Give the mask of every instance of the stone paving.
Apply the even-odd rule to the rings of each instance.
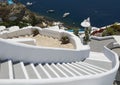
[[[43,36],[39,34],[33,37],[33,35],[29,35],[28,37],[28,35],[24,36],[20,36],[19,38],[31,38],[36,40],[36,45],[39,46],[50,47],[63,48],[74,49],[74,47],[71,43],[65,44],[61,44],[61,41],[57,39],[51,37],[45,36]]]
[[[98,52],[102,52],[105,45],[109,44],[111,42],[117,42],[113,39],[110,39],[98,41],[98,40],[91,39],[90,45],[91,51]],[[112,50],[118,54],[120,56],[120,48],[116,48],[112,49]],[[112,84],[115,85],[120,85],[120,81],[116,81]],[[120,69],[119,67],[119,71],[120,73]],[[120,61],[120,57],[119,58]]]
[[[91,51],[100,52],[102,52],[105,45],[109,44],[111,42],[115,42],[115,40],[113,39],[101,40],[102,41],[91,39],[90,44]]]

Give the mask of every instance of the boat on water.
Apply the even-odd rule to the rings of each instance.
[[[67,12],[63,14],[63,18],[67,17],[67,16],[71,14],[68,12]]]
[[[47,10],[47,13],[51,13],[55,12],[55,10]]]
[[[31,2],[27,2],[26,5],[30,6],[34,3]]]

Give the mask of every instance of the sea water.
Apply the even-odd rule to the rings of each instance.
[[[32,11],[40,14],[46,16],[50,17],[56,20],[61,21],[69,25],[74,25],[72,26],[80,27],[80,23],[85,19],[89,17],[90,17],[91,25],[97,27],[105,26],[111,24],[115,22],[120,22],[120,8],[119,3],[120,5],[120,0],[17,0],[24,4],[28,3],[26,2],[30,2],[34,3],[30,6],[27,6],[27,8],[28,8]],[[65,13],[68,12],[71,14],[65,18],[62,17],[64,13]],[[49,10],[55,10],[55,12],[53,13],[48,13],[47,11]]]

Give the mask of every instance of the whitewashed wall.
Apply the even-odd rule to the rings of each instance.
[[[114,52],[109,49],[111,49],[115,47],[116,47],[116,43],[114,46],[114,42],[112,42],[108,44],[105,48],[105,55],[107,56],[111,56],[109,57],[108,58],[113,61],[113,67],[115,67],[117,62],[115,62],[116,60],[114,56]],[[120,81],[120,74],[119,69],[116,76],[116,80],[119,81]],[[119,47],[118,45],[117,47]],[[116,55],[117,55],[117,54],[116,53]],[[119,58],[118,57],[118,59],[119,59]],[[118,63],[119,63],[119,62],[118,61]],[[119,66],[119,68],[120,68],[120,67]]]
[[[32,34],[32,29],[30,27],[29,29],[27,28],[25,29],[21,29],[13,31],[6,31],[6,33],[4,33],[0,34],[0,37],[6,39],[6,38],[10,38],[19,36],[24,35],[28,35]]]
[[[10,41],[14,43],[16,42],[26,44],[30,45],[34,45],[35,47],[36,43],[36,40],[31,38],[15,38],[13,39],[5,39],[9,42]]]
[[[64,30],[60,30],[56,29],[58,30],[48,29],[49,28],[42,29],[38,27],[25,27],[25,28],[10,32],[6,33],[8,39],[8,37],[13,37],[22,35],[26,35],[26,34],[28,35],[33,33],[31,32],[35,29],[38,29],[41,35],[43,35],[55,38],[61,39],[62,36],[68,36],[70,40],[70,42],[74,45],[75,49],[56,48],[54,48],[40,47],[27,45],[23,44],[25,45],[20,44],[16,43],[18,44],[9,41],[9,42],[2,39],[0,41],[0,46],[4,46],[4,49],[0,48],[3,50],[0,52],[1,58],[5,59],[10,58],[16,61],[18,60],[22,60],[28,62],[64,62],[79,61],[84,59],[88,57],[89,56],[90,48],[88,45],[84,46],[82,44],[79,38],[73,34],[65,31]]]
[[[113,36],[106,36],[102,37],[96,36],[91,36],[92,39],[95,39],[100,41],[103,40],[110,39],[114,39]]]
[[[84,59],[88,57],[89,55],[89,49],[87,47],[79,50],[71,50],[67,49],[53,48],[40,47],[27,45],[18,43],[8,42],[6,40],[0,39],[0,47],[2,47],[0,52],[0,59],[12,59],[14,61],[19,61],[32,62],[36,63],[38,62],[42,63],[47,62],[51,63],[54,62],[66,62],[79,61]]]
[[[59,39],[61,38],[61,34],[60,34],[62,30],[56,30],[45,28],[41,30],[40,33],[42,35],[51,37]]]

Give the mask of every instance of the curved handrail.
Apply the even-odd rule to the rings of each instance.
[[[10,41],[8,42],[7,40],[1,39],[0,40],[0,48],[1,46],[0,51],[1,49],[0,54],[0,58],[3,59],[11,59],[15,61],[19,61],[18,60],[26,62],[42,63],[47,62],[47,63],[56,62],[65,62],[80,61],[88,57],[89,55],[89,51],[91,50],[87,47],[83,47],[85,48],[79,50],[71,49],[56,48],[46,47],[41,47],[28,45],[14,42]]]
[[[91,36],[92,39],[99,40],[99,41],[104,40],[110,39],[114,39],[113,36],[107,36],[103,37],[95,36]]]

